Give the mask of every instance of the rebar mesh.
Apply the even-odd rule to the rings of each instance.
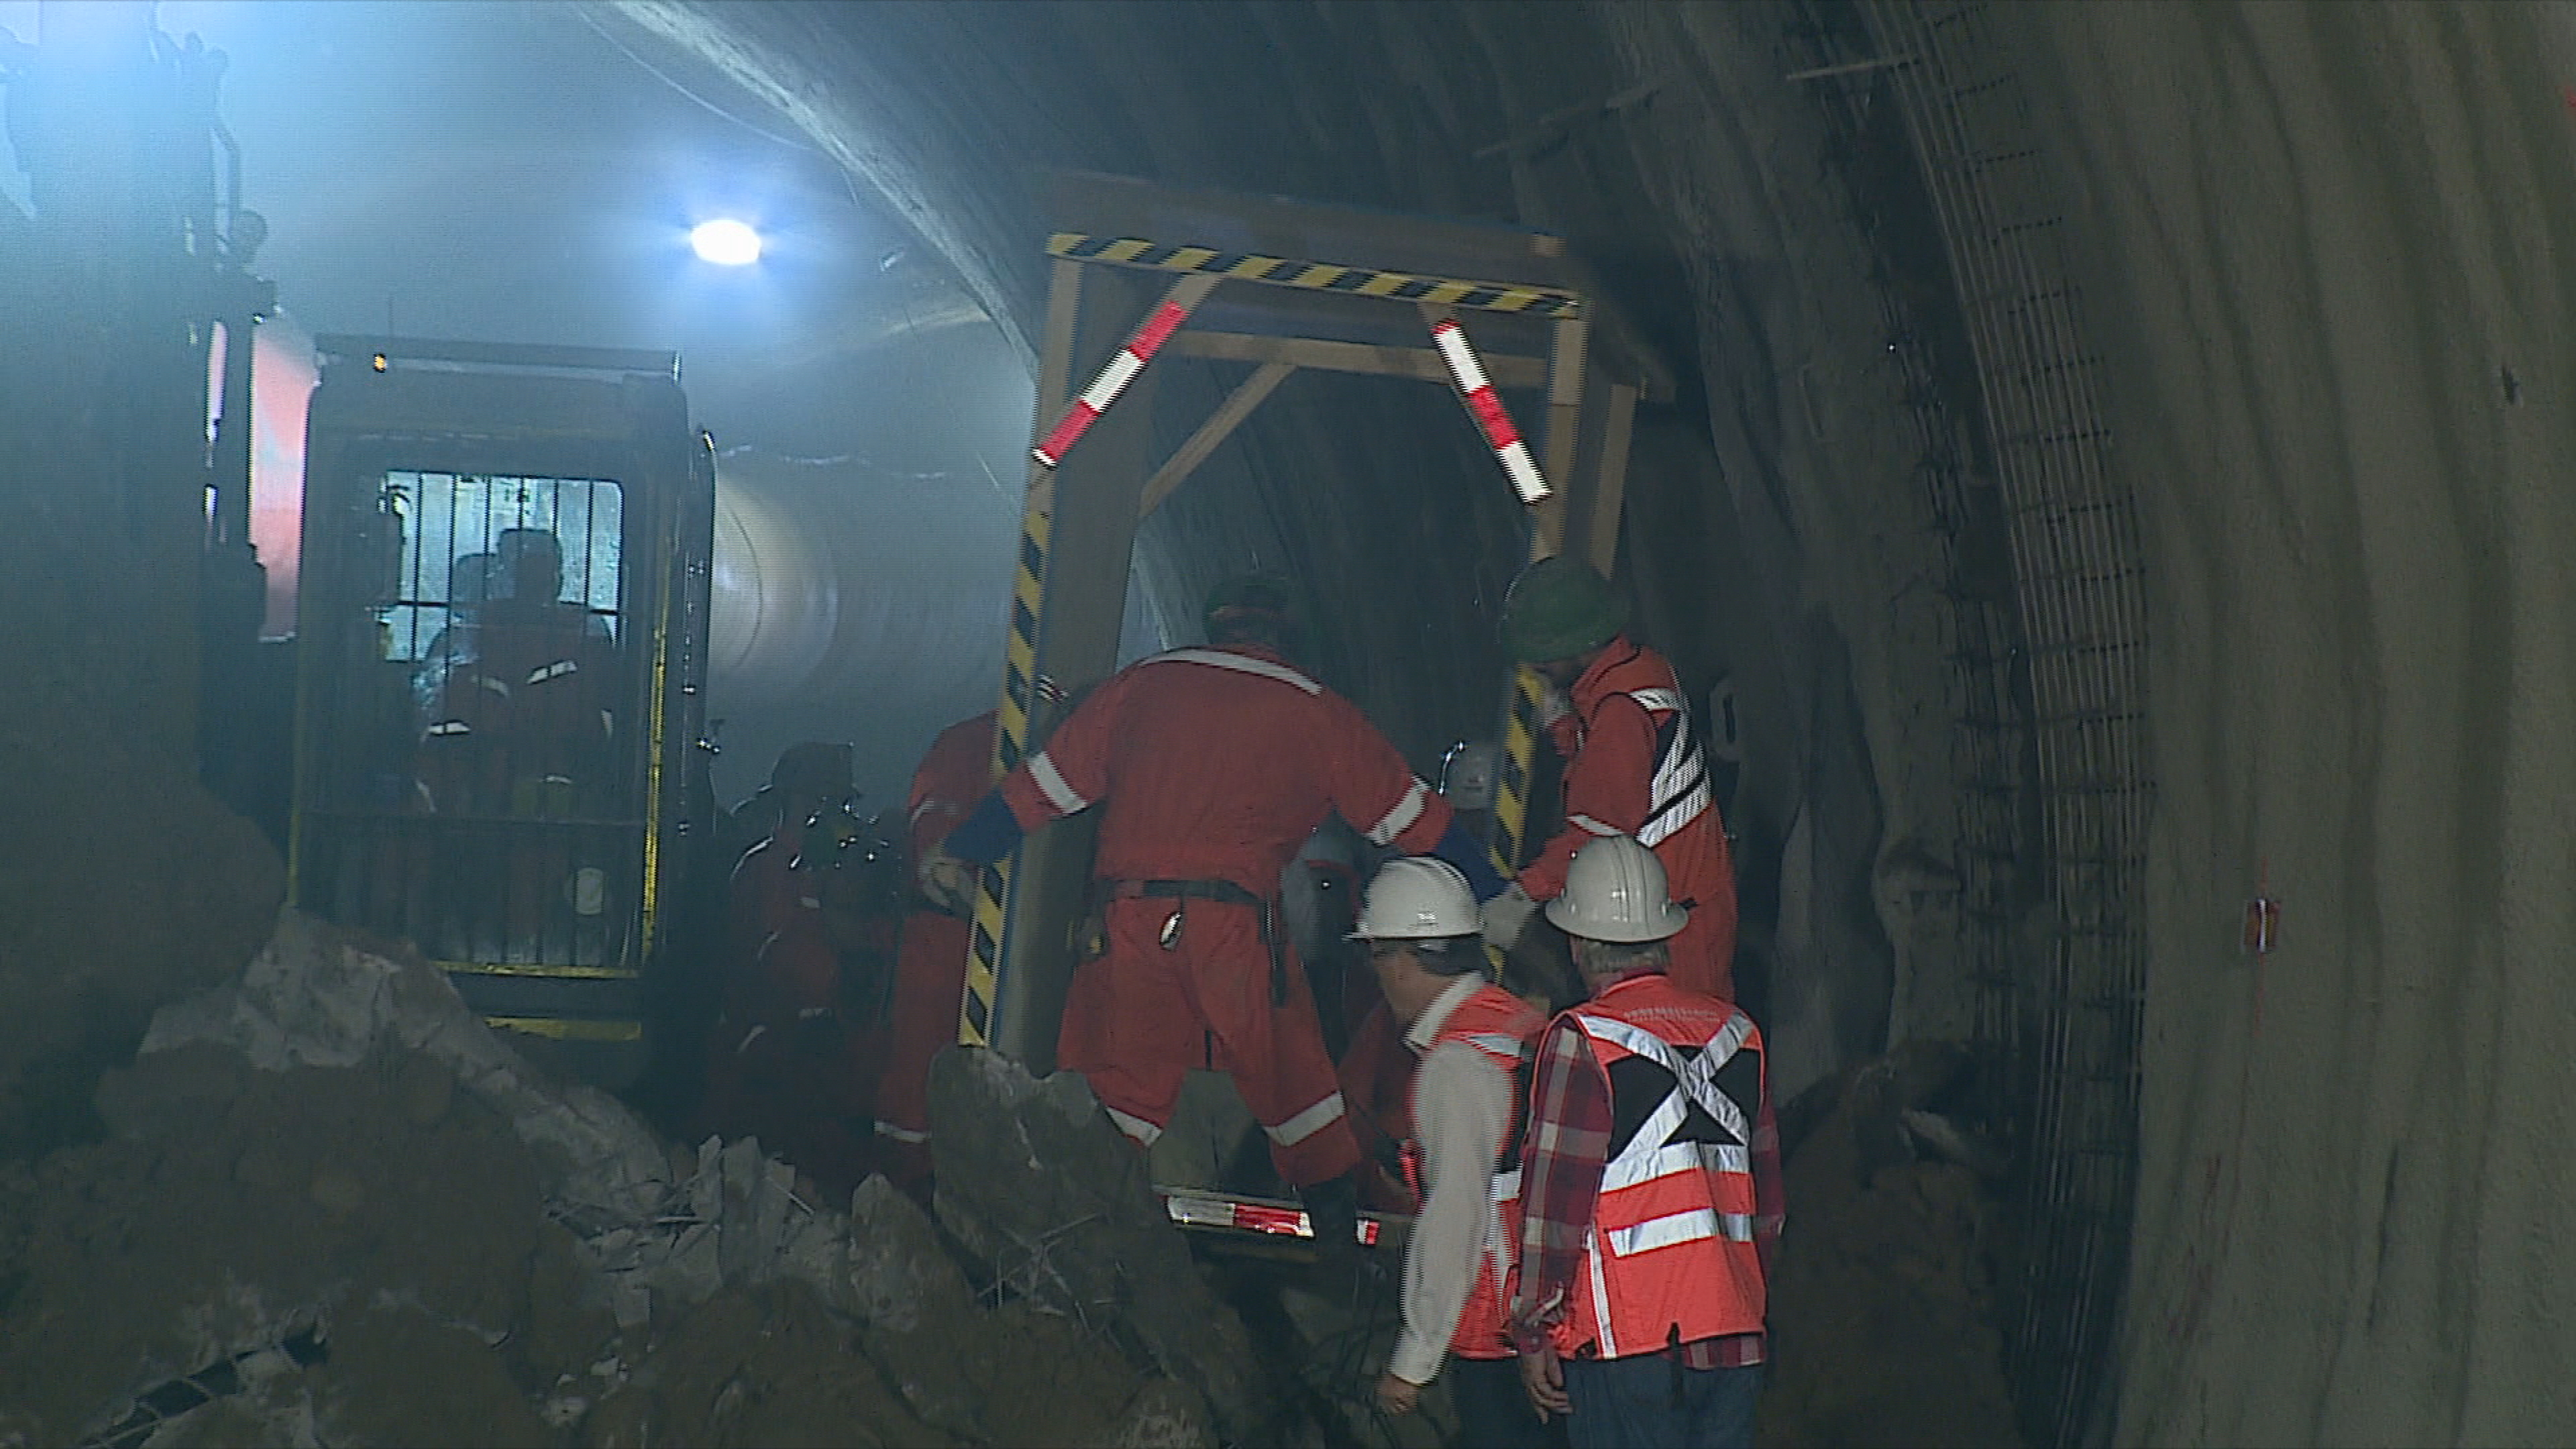
[[[1889,214],[1910,204],[1861,158],[1873,105],[1896,107],[1949,274],[1938,304],[1880,279],[1889,348],[1915,415],[1919,467],[1946,559],[1959,799],[1956,854],[1976,976],[1976,1035],[1994,1071],[1988,1111],[2017,1148],[2016,1206],[2026,1252],[2007,1284],[2007,1369],[2026,1436],[2036,1443],[2073,1443],[2094,1431],[2107,1394],[2135,1189],[2140,1023],[2144,984],[2143,858],[2152,791],[2145,718],[2143,549],[2131,495],[2111,470],[2099,355],[2089,347],[2070,243],[2021,83],[1992,30],[2000,12],[1983,2],[1815,4],[1795,4],[1789,50],[1804,68],[1849,68],[1815,91],[1838,142],[1861,219],[1882,254],[1920,238],[1886,235]],[[1965,360],[1940,346],[1943,327],[1965,335]],[[1954,375],[1971,358],[1973,392]]]

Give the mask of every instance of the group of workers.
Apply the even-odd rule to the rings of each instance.
[[[1280,911],[1283,870],[1333,814],[1383,854],[1353,935],[1414,1066],[1403,1130],[1402,1173],[1419,1206],[1403,1272],[1403,1333],[1375,1391],[1382,1408],[1404,1414],[1447,1364],[1466,1444],[1542,1443],[1554,1418],[1573,1444],[1747,1444],[1763,1353],[1764,1271],[1782,1213],[1760,1033],[1730,998],[1735,919],[1731,862],[1699,738],[1670,663],[1628,637],[1625,610],[1602,578],[1576,561],[1548,558],[1522,572],[1503,605],[1505,644],[1551,683],[1547,734],[1564,755],[1564,827],[1513,879],[1359,709],[1301,668],[1293,587],[1263,575],[1227,580],[1206,602],[1206,644],[1152,655],[1089,690],[1037,749],[992,785],[993,716],[953,725],[925,758],[906,805],[913,864],[871,1106],[878,1169],[919,1190],[930,1168],[925,1089],[931,1056],[954,1038],[978,874],[1044,824],[1092,809],[1101,815],[1081,948],[1058,1032],[1058,1065],[1082,1074],[1115,1127],[1146,1148],[1170,1127],[1188,1072],[1224,1072],[1266,1135],[1274,1167],[1300,1195],[1320,1254],[1345,1265],[1360,1257],[1362,1153],[1306,971]],[[1526,1000],[1493,981],[1493,968],[1542,917],[1565,936],[1581,978],[1579,1000]],[[818,894],[787,892],[768,908],[825,914]],[[737,900],[760,869],[757,850],[736,871]],[[776,828],[804,832],[791,805]]]
[[[720,947],[725,959],[692,1134],[753,1137],[841,1198],[878,1165],[874,1126],[881,1066],[894,1041],[890,1012],[903,877],[899,852],[849,806],[854,794],[850,746],[806,741],[781,754],[768,786],[734,813],[732,837],[750,840],[731,872]]]
[[[781,753],[768,785],[733,811],[727,821],[731,870],[701,1094],[688,1124],[692,1134],[752,1135],[838,1197],[873,1170],[926,1200],[930,1181],[927,1085],[931,1059],[955,1040],[970,941],[966,915],[921,896],[901,864],[930,850],[990,785],[996,717],[990,712],[951,726],[937,738],[915,774],[905,812],[909,851],[856,812],[852,753],[849,745],[804,741]]]
[[[1569,937],[1584,996],[1553,1018],[1485,977],[1483,920],[1465,876],[1441,861],[1400,857],[1371,882],[1359,928],[1381,988],[1418,1055],[1408,1167],[1423,1193],[1403,1273],[1402,1332],[1376,1392],[1387,1411],[1408,1413],[1448,1358],[1463,1444],[1540,1446],[1548,1418],[1563,1415],[1572,1446],[1748,1445],[1763,1360],[1767,1264],[1782,1223],[1780,1178],[1758,1029],[1740,1008],[1678,982],[1691,912],[1672,901],[1656,854],[1624,833],[1582,844],[1545,916]]]

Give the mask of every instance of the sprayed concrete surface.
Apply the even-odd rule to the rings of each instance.
[[[2565,462],[2576,450],[2576,344],[2568,325],[2576,136],[2569,13],[2535,6],[2253,6],[2035,10],[2031,69],[2062,86],[2069,192],[2098,248],[2123,453],[2151,528],[2158,795],[2141,1169],[2118,1438],[2152,1443],[2564,1443],[2576,1434],[2576,1279],[2569,1160],[2576,933],[2576,504]],[[2239,921],[2265,861],[2282,913],[2279,950],[2259,963],[2238,949]]]

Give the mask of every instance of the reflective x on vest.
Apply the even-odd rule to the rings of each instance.
[[[1718,1088],[1718,1076],[1736,1057],[1752,1029],[1751,1019],[1739,1010],[1697,1055],[1685,1058],[1680,1050],[1646,1029],[1618,1019],[1578,1012],[1576,1017],[1588,1035],[1618,1045],[1633,1055],[1616,1066],[1635,1060],[1645,1070],[1629,1080],[1639,1086],[1645,1072],[1670,1085],[1658,1103],[1644,1115],[1622,1145],[1614,1135],[1614,1152],[1606,1167],[1601,1189],[1605,1194],[1684,1170],[1750,1171],[1749,1128],[1743,1108]],[[1710,1141],[1705,1126],[1693,1130],[1694,1108],[1702,1121],[1712,1122],[1734,1141]],[[1617,1073],[1613,1079],[1614,1111],[1626,1093]]]
[[[1675,690],[1656,688],[1630,692],[1630,697],[1651,713],[1664,716],[1658,726],[1658,761],[1651,785],[1647,814],[1635,834],[1640,843],[1652,848],[1709,809],[1713,799],[1703,753],[1684,698]]]

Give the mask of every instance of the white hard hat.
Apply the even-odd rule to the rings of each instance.
[[[1381,868],[1368,886],[1353,940],[1389,940],[1449,938],[1476,935],[1480,930],[1480,909],[1463,874],[1445,861],[1426,857],[1398,857]]]
[[[1669,900],[1666,873],[1653,851],[1627,835],[1597,838],[1580,849],[1569,865],[1564,892],[1545,907],[1548,919],[1570,935],[1603,942],[1640,943],[1665,939],[1679,932],[1689,919],[1687,910]]]

